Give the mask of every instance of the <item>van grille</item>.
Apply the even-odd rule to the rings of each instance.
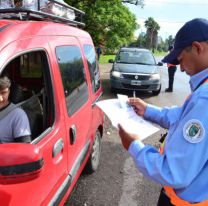
[[[150,75],[143,75],[129,74],[122,74],[125,79],[134,80],[149,80],[150,79]]]

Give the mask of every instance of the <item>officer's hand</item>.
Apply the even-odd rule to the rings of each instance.
[[[132,107],[133,105],[134,110],[138,115],[143,116],[144,116],[145,110],[146,112],[147,105],[148,104],[139,98],[129,98],[129,102],[128,102]]]
[[[119,135],[121,138],[122,143],[124,148],[125,148],[127,151],[132,141],[141,139],[136,135],[134,134],[127,133],[125,129],[119,124],[118,127],[119,131]]]

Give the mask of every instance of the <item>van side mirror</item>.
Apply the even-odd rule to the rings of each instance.
[[[158,66],[163,66],[163,63],[162,62],[158,62],[157,65]]]
[[[115,60],[111,59],[107,62],[112,63],[114,63],[114,61]]]
[[[0,184],[14,184],[26,182],[34,179],[38,178],[42,170],[44,163],[42,155],[39,150],[36,146],[32,144],[18,143],[8,143],[3,144],[0,144]]]

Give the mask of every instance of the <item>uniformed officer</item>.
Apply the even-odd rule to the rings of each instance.
[[[208,180],[207,176],[208,172],[208,19],[197,18],[186,23],[176,34],[174,48],[162,61],[166,63],[170,63],[175,65],[180,64],[181,71],[185,71],[190,77],[190,81],[191,93],[184,103],[182,107],[160,108],[146,103],[142,100],[138,98],[130,98],[129,103],[134,106],[136,114],[143,116],[146,119],[158,124],[164,128],[169,129],[164,145],[160,152],[152,146],[143,144],[137,135],[127,133],[119,124],[119,133],[124,147],[130,154],[133,158],[138,169],[147,177],[164,186],[163,187],[158,202],[158,206],[186,206],[191,205],[204,206],[208,206]]]
[[[177,69],[176,65],[168,63],[167,64],[168,70],[169,84],[168,88],[165,89],[165,92],[173,92],[173,86],[175,73]],[[170,52],[173,50],[173,46],[171,44],[168,49],[169,53]]]

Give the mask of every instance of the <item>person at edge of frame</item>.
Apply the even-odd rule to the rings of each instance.
[[[185,71],[190,77],[190,81],[191,93],[184,103],[181,107],[164,107],[162,108],[148,104],[138,98],[129,98],[129,103],[138,115],[142,116],[146,119],[158,124],[162,127],[168,129],[168,133],[159,151],[155,147],[148,145],[144,145],[140,140],[139,136],[135,134],[127,133],[123,126],[118,124],[120,138],[124,147],[130,154],[133,158],[137,167],[144,175],[157,183],[163,185],[157,205],[160,206],[190,206],[188,205],[204,206],[208,206],[208,151],[207,147],[208,143],[208,87],[208,19],[197,18],[185,23],[177,33],[175,39],[174,48],[162,61],[165,63],[170,63],[176,65],[180,64],[181,71]]]
[[[169,83],[168,88],[165,89],[165,92],[173,92],[173,86],[175,73],[177,69],[177,66],[173,64],[167,63],[168,71]],[[168,49],[169,53],[170,52],[173,50],[173,46],[171,44]]]
[[[101,47],[102,46],[98,46],[97,51],[97,55],[98,61],[100,58],[100,56],[102,52]]]
[[[24,111],[24,110],[20,108],[15,106],[9,99],[11,82],[9,78],[6,76],[0,76],[0,144],[5,143],[10,143],[14,142],[21,143],[30,143],[31,141],[31,132],[29,122],[27,115]]]

